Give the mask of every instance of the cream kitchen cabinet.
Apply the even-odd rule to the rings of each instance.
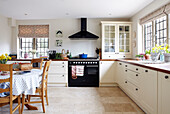
[[[144,68],[142,68],[142,74],[141,74],[139,86],[141,91],[140,92],[140,101],[141,105],[145,111],[146,113],[151,114],[157,114],[157,104],[158,98],[157,91],[158,93],[157,88],[158,84],[156,83],[158,82],[157,75],[157,71]]]
[[[146,113],[151,114],[157,114],[157,97],[158,99],[157,92],[157,71],[152,70],[137,66],[138,65],[134,65],[126,63],[122,63],[123,66],[121,67],[122,69],[123,70],[119,69],[119,61],[118,64],[118,72],[122,72],[124,74],[117,74],[117,77],[121,75],[125,77],[124,78],[123,81],[118,81],[119,86],[137,103]],[[125,82],[125,83],[122,87],[121,85],[123,82],[124,80]]]
[[[108,59],[125,58],[130,58],[131,56],[131,22],[113,22],[103,21],[101,22],[102,24],[102,59]]]
[[[50,86],[67,86],[68,74],[68,61],[52,61],[49,69],[48,84]]]
[[[116,69],[116,65],[115,61],[100,61],[100,86],[113,86],[115,84],[116,80],[115,73]]]
[[[170,114],[170,106],[169,108],[170,104],[170,74],[162,73],[163,72],[158,72],[158,114]]]

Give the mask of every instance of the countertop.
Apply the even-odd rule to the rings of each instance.
[[[155,70],[166,73],[170,74],[170,62],[166,63],[162,62],[159,61],[153,64],[153,62],[151,61],[143,61],[129,60],[117,59],[117,61],[121,61],[122,62],[131,64],[146,68],[153,70]]]

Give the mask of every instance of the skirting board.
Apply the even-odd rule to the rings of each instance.
[[[104,87],[109,86],[118,86],[118,84],[116,83],[100,83],[100,87],[103,87],[106,86]]]

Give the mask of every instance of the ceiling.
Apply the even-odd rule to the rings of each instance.
[[[0,0],[0,14],[9,17],[16,19],[46,19],[67,18],[78,18],[82,17],[93,18],[129,18],[146,6],[155,0]]]

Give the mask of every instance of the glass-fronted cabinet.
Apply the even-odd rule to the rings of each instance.
[[[118,25],[119,30],[118,28],[119,32],[118,36],[119,40],[119,50],[120,54],[122,52],[125,53],[123,52],[129,53],[130,51],[130,43],[129,45],[130,41],[130,25]]]
[[[107,52],[115,52],[115,25],[104,25],[104,35],[103,33],[104,37],[104,47],[105,47],[104,51]]]
[[[131,37],[131,22],[107,22],[103,21],[101,22],[102,24],[102,59],[108,59],[123,58],[127,58],[131,57],[131,43],[130,45]]]

